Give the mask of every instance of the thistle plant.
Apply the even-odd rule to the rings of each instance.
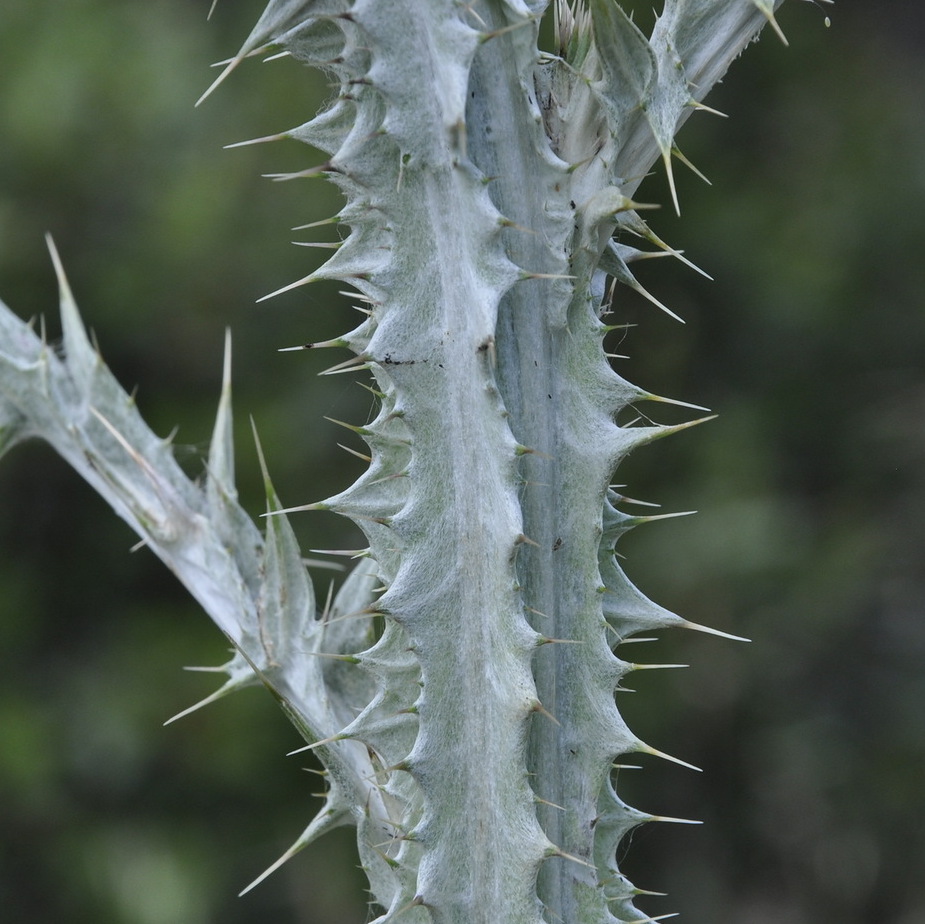
[[[327,177],[342,190],[346,203],[329,224],[346,230],[324,265],[277,292],[332,278],[346,285],[364,320],[337,339],[298,347],[346,350],[329,372],[370,372],[379,410],[372,422],[352,428],[368,445],[368,468],[352,486],[325,500],[282,510],[258,441],[268,508],[259,528],[237,502],[233,465],[230,348],[204,478],[192,482],[175,462],[170,443],[151,433],[87,336],[53,244],[51,250],[60,285],[63,351],[0,305],[0,452],[34,435],[50,442],[182,581],[234,646],[223,685],[197,707],[247,685],[268,688],[326,770],[323,808],[265,876],[332,827],[352,824],[380,922],[583,924],[654,920],[634,905],[641,892],[619,871],[616,848],[631,828],[661,818],[625,805],[616,788],[621,758],[636,751],[662,755],[631,732],[617,709],[614,693],[632,670],[671,666],[633,663],[625,646],[642,634],[678,626],[708,631],[654,604],[631,584],[614,556],[618,538],[646,520],[612,482],[621,460],[638,447],[709,418],[668,426],[628,412],[641,403],[670,401],[622,379],[604,351],[614,304],[627,286],[670,313],[636,281],[630,265],[651,256],[686,258],[651,231],[634,196],[654,162],[664,164],[675,209],[676,132],[741,51],[773,17],[780,0],[667,0],[649,36],[612,0],[427,0],[272,0],[222,78],[251,54],[287,54],[333,77],[336,89],[328,107],[302,125],[261,141],[291,138],[324,152],[328,158],[278,180]],[[331,510],[354,520],[368,542],[334,599],[320,610],[287,515],[301,510]],[[554,50],[537,48],[542,16],[553,17]]]

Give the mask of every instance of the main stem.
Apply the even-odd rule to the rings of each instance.
[[[544,135],[537,102],[515,69],[517,36],[503,36],[482,47],[472,70],[467,118],[469,154],[485,175],[493,177],[489,192],[501,212],[514,223],[507,234],[507,251],[515,264],[538,275],[508,290],[499,306],[496,342],[498,382],[511,430],[518,443],[530,450],[522,459],[520,501],[524,532],[529,540],[518,552],[517,572],[526,613],[537,633],[554,640],[534,656],[533,669],[541,709],[531,721],[527,759],[541,827],[563,856],[546,861],[539,870],[538,893],[550,920],[588,921],[586,902],[602,913],[593,853],[593,830],[598,808],[597,797],[623,729],[616,712],[599,706],[611,699],[616,676],[601,611],[597,565],[604,494],[615,460],[602,437],[614,426],[607,410],[597,406],[593,389],[596,379],[606,379],[597,322],[589,294],[576,296],[568,281],[570,270],[564,246],[573,236],[578,204],[568,200],[567,167],[555,158]],[[579,521],[574,514],[596,508],[596,514]],[[592,724],[597,732],[591,737],[583,732]]]

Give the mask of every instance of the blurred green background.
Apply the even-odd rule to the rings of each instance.
[[[778,16],[792,43],[787,50],[769,33],[739,61],[708,102],[732,118],[695,115],[679,137],[683,150],[714,182],[709,188],[679,167],[682,220],[664,209],[653,217],[654,229],[716,277],[713,283],[662,260],[642,267],[642,282],[688,321],[682,329],[637,298],[621,294],[616,319],[639,324],[614,351],[632,355],[619,370],[649,389],[713,407],[719,420],[638,454],[619,475],[629,494],[700,515],[649,527],[625,541],[626,568],[648,594],[691,619],[754,639],[747,645],[680,633],[638,650],[640,660],[683,661],[690,670],[643,676],[620,702],[642,738],[704,768],[703,775],[656,763],[620,778],[626,798],[648,811],[704,819],[704,827],[647,826],[631,837],[625,864],[639,886],[671,893],[644,903],[652,915],[682,909],[688,922],[918,924],[925,919],[925,268],[925,44],[925,15],[914,2],[840,3],[823,11],[807,3],[788,2]],[[208,0],[2,0],[0,7],[0,296],[22,316],[45,315],[54,336],[56,292],[42,234],[53,233],[79,302],[107,360],[158,433],[177,428],[178,453],[190,474],[200,474],[219,388],[223,330],[233,329],[241,498],[256,515],[263,509],[247,416],[256,420],[280,495],[288,505],[319,499],[347,484],[361,464],[335,446],[353,439],[322,418],[366,420],[370,397],[352,378],[315,375],[337,357],[276,350],[344,332],[356,317],[333,288],[302,289],[257,306],[254,300],[314,268],[313,252],[289,246],[290,228],[335,212],[338,194],[320,180],[273,184],[259,175],[304,168],[319,159],[294,142],[224,151],[221,146],[305,122],[330,89],[289,61],[247,64],[199,110],[192,105],[213,76],[207,65],[234,52],[264,5],[258,0],[221,4],[207,24]],[[300,743],[268,695],[254,689],[163,729],[163,720],[211,691],[214,678],[179,668],[225,660],[224,640],[151,554],[129,551],[135,537],[45,445],[14,450],[0,470],[0,902],[3,920],[127,924],[362,923],[368,910],[348,831],[304,853],[247,897],[234,896],[296,837],[312,815],[317,780],[284,753]],[[305,547],[356,547],[360,541],[350,525],[321,513],[294,519]],[[643,187],[642,199],[669,201],[659,170]]]

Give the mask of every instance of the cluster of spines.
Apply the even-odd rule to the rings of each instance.
[[[532,880],[543,861],[556,858],[576,868],[569,908],[548,914],[602,923],[649,920],[632,906],[639,893],[616,868],[616,847],[632,826],[661,818],[626,807],[615,792],[616,758],[631,751],[662,755],[628,732],[612,698],[627,672],[650,667],[621,660],[614,651],[635,633],[691,624],[649,602],[628,580],[615,559],[614,544],[627,529],[659,517],[629,516],[618,508],[629,500],[605,485],[614,466],[632,449],[684,427],[616,425],[615,414],[638,401],[660,400],[612,374],[603,350],[606,277],[646,294],[628,264],[651,255],[611,239],[614,231],[635,235],[676,257],[641,221],[632,194],[653,159],[663,159],[676,208],[674,132],[764,20],[782,35],[773,15],[779,0],[668,0],[648,40],[611,0],[558,1],[561,53],[535,68],[535,25],[544,0],[501,0],[481,7],[458,0],[272,0],[249,39],[221,76],[252,52],[277,51],[333,73],[341,87],[332,105],[314,120],[279,136],[304,141],[330,155],[323,163],[275,180],[328,176],[348,199],[336,221],[352,229],[323,267],[279,292],[322,278],[343,280],[357,290],[366,320],[347,336],[321,345],[349,347],[357,357],[330,370],[370,369],[377,378],[381,412],[371,424],[352,429],[370,445],[369,470],[355,485],[329,501],[294,509],[329,508],[353,518],[368,535],[370,552],[319,619],[295,539],[267,477],[269,524],[263,540],[236,502],[231,446],[229,360],[204,486],[191,483],[174,464],[168,442],[151,435],[90,344],[60,270],[65,361],[23,325],[11,327],[4,312],[4,381],[14,381],[14,402],[3,400],[1,449],[34,432],[49,438],[184,581],[236,646],[225,685],[204,703],[258,679],[271,689],[327,769],[326,805],[280,862],[332,826],[353,821],[375,898],[386,909],[379,921],[465,920],[469,888],[486,887],[517,910],[507,920],[536,924],[544,914]],[[452,805],[453,756],[473,747],[463,732],[492,723],[435,731],[441,717],[468,718],[451,699],[453,691],[430,682],[437,665],[454,670],[451,572],[418,567],[429,544],[446,546],[466,532],[440,504],[440,493],[459,490],[448,465],[445,484],[417,477],[435,442],[424,426],[449,356],[484,414],[484,437],[491,448],[481,483],[494,492],[474,530],[492,522],[491,556],[479,559],[477,544],[461,544],[473,583],[486,579],[492,617],[475,628],[485,636],[487,697],[470,684],[466,699],[499,724],[506,780],[497,818],[512,872],[506,877],[455,848]],[[583,423],[558,433],[559,447],[582,452],[600,429],[602,446],[585,460],[598,520],[553,541],[517,518],[543,464],[543,441],[518,440],[522,420],[505,408],[512,394],[494,368],[503,339],[497,316],[529,302],[523,291],[550,296],[537,310],[563,335],[549,354],[564,360],[562,384],[533,397],[562,399]],[[523,123],[535,146],[536,185],[550,193],[542,208],[547,224],[525,220],[466,140],[468,80],[480,47],[503,36],[515,65],[492,74],[523,94]],[[528,727],[561,727],[552,698],[540,697],[530,669],[550,651],[569,652],[557,663],[590,671],[589,695],[570,704],[588,712],[564,733],[592,754],[580,757],[579,812],[544,799],[524,757]],[[574,546],[586,553],[578,566],[585,608],[563,620],[575,633],[542,632],[546,615],[531,605],[518,559]],[[435,265],[464,267],[441,281],[461,284],[467,321],[449,345],[428,324],[445,294],[418,265],[429,244],[445,250]],[[536,810],[568,814],[569,841],[556,840],[537,824]],[[391,68],[406,52],[431,64],[410,81]],[[448,234],[428,242],[415,237],[415,213]],[[424,628],[436,605],[443,622],[435,642]],[[455,234],[453,209],[463,204],[469,227]],[[459,733],[456,751],[439,754],[435,742]],[[429,110],[415,105],[424,88],[439,89]],[[455,447],[476,468],[482,463],[470,442]],[[400,195],[410,200],[400,224],[392,207]],[[439,515],[416,522],[424,498]]]
[[[329,161],[300,173],[275,176],[277,180],[325,174],[341,187],[349,201],[337,220],[352,227],[350,235],[323,267],[272,295],[321,278],[342,279],[360,291],[368,319],[349,335],[324,345],[350,347],[358,357],[331,369],[371,368],[378,379],[381,410],[375,421],[355,431],[371,446],[370,469],[351,489],[325,502],[293,509],[333,509],[353,518],[368,535],[383,585],[383,603],[369,605],[368,612],[386,617],[384,634],[373,647],[348,657],[375,677],[377,691],[368,706],[339,732],[311,747],[347,740],[360,740],[375,752],[378,769],[371,783],[400,817],[376,822],[391,827],[402,847],[382,851],[361,835],[361,852],[378,854],[394,876],[391,888],[377,889],[379,900],[388,910],[383,920],[427,906],[415,883],[413,865],[421,856],[415,824],[421,817],[420,794],[406,782],[416,741],[420,685],[419,664],[403,624],[410,620],[388,608],[402,593],[390,590],[402,566],[402,549],[392,520],[407,510],[408,488],[395,490],[395,481],[408,478],[414,454],[402,404],[402,367],[422,360],[381,351],[382,304],[389,299],[389,279],[401,270],[391,246],[388,211],[372,192],[371,180],[398,191],[410,172],[422,166],[402,143],[402,131],[389,120],[397,88],[385,86],[363,19],[370,15],[370,3],[333,2],[319,5],[272,3],[235,62],[257,49],[278,47],[309,64],[334,72],[342,88],[332,107],[305,125],[272,138],[295,137],[329,153]],[[608,126],[610,138],[581,176],[580,164],[568,164],[576,196],[606,182],[606,203],[583,201],[578,212],[588,226],[573,244],[571,288],[581,302],[594,292],[599,306],[602,274],[631,287],[668,311],[638,284],[628,267],[630,262],[660,253],[678,256],[650,231],[625,193],[635,181],[623,182],[620,144],[642,112],[668,171],[672,197],[678,206],[669,155],[680,156],[672,141],[684,107],[700,105],[678,57],[677,4],[669,4],[651,41],[662,44],[657,53],[626,16],[608,0],[590,0],[590,14],[573,16],[577,27],[570,43],[583,61],[566,63],[591,90]],[[614,558],[614,544],[621,533],[654,517],[631,517],[618,511],[613,491],[604,500],[599,559],[601,613],[612,636],[607,648],[615,648],[636,632],[672,626],[697,627],[649,602],[627,579]],[[620,920],[643,920],[631,904],[638,891],[615,869],[615,848],[628,829],[647,820],[666,820],[627,808],[616,795],[609,772],[604,775],[594,837],[594,860],[604,893]],[[691,425],[621,428],[613,455],[615,461],[636,446]],[[522,279],[542,279],[546,274],[526,268],[506,268],[503,257],[491,268],[500,294]],[[661,249],[656,253],[644,252],[609,239],[615,228],[647,239]],[[620,407],[641,400],[663,400],[619,380]],[[660,754],[625,731],[619,750]],[[492,36],[459,22],[459,36],[472,45]],[[465,159],[465,121],[456,122],[459,167]],[[645,666],[616,661],[614,689],[625,672]],[[495,227],[521,230],[515,221],[495,212]],[[580,70],[590,54],[597,68],[593,83]],[[511,10],[523,22],[531,21],[533,14],[511,1]],[[754,5],[773,21],[773,7],[756,1]],[[469,63],[463,54],[452,65],[464,72]],[[543,850],[546,856],[565,855],[551,844]],[[536,646],[556,641],[537,633]],[[624,88],[629,85],[636,97],[627,103]],[[521,445],[514,454],[535,452]],[[533,712],[546,711],[537,699]],[[666,68],[659,54],[677,67]]]
[[[379,769],[367,782],[380,793],[382,804],[392,810],[360,822],[360,851],[378,902],[387,909],[386,916],[424,914],[418,892],[415,819],[420,812],[420,795],[408,782],[408,756],[416,744],[415,717],[420,696],[419,673],[409,640],[400,624],[409,617],[388,612],[391,588],[402,565],[401,542],[392,522],[408,504],[407,490],[397,484],[408,475],[411,439],[394,382],[407,366],[437,358],[370,345],[382,324],[384,300],[389,297],[390,265],[402,256],[390,252],[387,210],[369,194],[363,180],[364,163],[371,163],[376,182],[398,189],[411,159],[394,142],[395,131],[382,131],[386,115],[381,88],[373,87],[371,62],[363,60],[357,69],[340,74],[343,90],[331,111],[288,135],[326,149],[331,156],[321,169],[340,185],[349,201],[339,220],[351,224],[351,235],[324,267],[294,285],[334,276],[360,289],[369,318],[342,341],[359,357],[352,367],[371,367],[377,376],[382,408],[376,420],[357,431],[371,449],[370,469],[350,490],[319,505],[351,516],[364,530],[374,550],[386,594],[374,609],[385,618],[385,630],[375,646],[354,656],[353,661],[376,678],[378,690],[364,710],[335,735],[311,747],[357,738],[369,748]],[[325,20],[348,34],[355,34],[355,14],[343,10]],[[388,164],[392,154],[393,177],[383,177],[383,164]],[[308,54],[312,64],[325,64],[321,55]],[[428,757],[419,755],[415,762],[421,767]],[[342,52],[336,56],[341,64],[348,56]]]

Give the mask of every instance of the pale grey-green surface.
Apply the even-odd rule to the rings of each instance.
[[[774,551],[776,547],[768,543],[769,530],[773,533],[774,528],[782,525],[780,519],[782,515],[787,513],[787,507],[778,508],[774,513],[778,519],[776,520],[772,517],[770,511],[766,511],[764,507],[756,502],[754,498],[745,498],[751,501],[750,505],[743,503],[743,512],[739,514],[737,519],[734,515],[729,522],[732,524],[738,524],[740,535],[746,527],[752,530],[755,537],[752,541],[752,545],[746,543],[745,547],[754,549],[756,555],[759,549],[763,550],[766,557],[763,559],[759,558],[756,560],[754,556],[750,559],[743,560],[741,557],[736,555],[737,549],[730,549],[729,554],[730,560],[735,561],[737,558],[742,564],[743,571],[747,568],[751,568],[753,574],[757,570],[758,573],[765,573],[760,569],[771,569],[784,567],[788,559],[784,556],[783,563],[780,557],[783,550]],[[876,865],[870,858],[872,854],[871,842],[858,829],[857,825],[847,833],[852,835],[844,838],[838,837],[831,833],[827,834],[826,838],[821,839],[822,846],[815,847],[810,851],[807,847],[804,852],[807,857],[810,857],[810,862],[816,865],[812,868],[817,868],[824,871],[830,869],[830,865],[835,861],[826,858],[839,856],[839,849],[847,851],[850,856],[860,857],[860,867],[862,870],[868,870],[868,879],[870,879],[869,871],[873,868],[880,869]],[[697,559],[698,555],[689,553],[685,556],[678,556],[678,562],[672,561],[672,569],[676,569],[681,573],[677,576],[682,580],[681,587],[686,579],[688,586],[692,586],[696,580],[696,577],[691,575],[690,564],[685,564]],[[682,474],[680,472],[676,474],[677,487],[662,490],[669,490],[673,499],[678,497],[679,503],[690,504],[691,502],[687,495]],[[754,479],[759,476],[755,473],[760,473],[761,469],[754,464],[749,465],[747,459],[739,466],[733,469],[740,482],[747,476]],[[217,392],[218,378],[218,367],[220,363],[217,353],[218,344],[216,344],[216,349],[209,373],[213,390]],[[687,615],[694,617],[698,617],[706,621],[710,621],[709,607],[704,607],[698,611],[691,612],[690,609],[680,605],[678,608]],[[723,676],[723,671],[716,670],[712,681],[714,694],[717,696],[724,690],[728,693],[728,687],[716,686],[719,682],[718,678]],[[720,534],[724,532],[734,534],[734,527],[724,531],[716,513],[709,521],[713,529]],[[659,555],[656,551],[647,556],[653,563],[652,570],[655,575],[659,575],[660,569],[658,565]],[[719,402],[709,401],[703,396],[699,394],[692,394],[688,391],[681,394],[684,397],[689,397],[693,400],[699,400],[705,403],[715,404]],[[784,719],[779,718],[776,723],[770,723],[767,727],[774,729],[778,734],[782,734],[782,723]],[[270,362],[274,364],[271,368],[275,368],[275,364],[279,363],[281,358],[270,355],[262,366],[265,370]],[[799,638],[794,638],[791,643],[795,648],[797,655],[806,651],[805,647],[801,647]],[[786,124],[786,114],[783,105],[781,105],[777,124],[782,125]],[[647,586],[657,598],[661,599],[661,595],[656,591],[654,582],[657,578],[653,577]],[[635,338],[636,347],[633,353],[643,353],[643,347],[642,338]],[[661,809],[661,797],[657,801],[651,798],[646,806]],[[655,276],[651,273],[647,279],[648,287],[656,290]],[[679,389],[665,387],[659,382],[658,384],[659,390],[666,391],[677,394]],[[654,456],[663,451],[667,452],[671,451],[661,446],[653,450],[647,455]],[[731,202],[727,201],[725,206],[726,214],[732,213],[735,200]],[[702,701],[699,706],[692,707],[698,715],[702,715],[704,708]],[[197,436],[204,437],[208,434],[209,425],[206,424]],[[715,275],[719,275],[719,271],[715,265],[708,263],[707,268],[711,270]],[[704,435],[698,434],[696,439],[705,439],[712,440],[707,431],[703,431]],[[692,248],[688,247],[688,251],[691,255],[696,257],[699,263],[707,262],[698,255],[691,252]],[[715,654],[711,657],[718,658],[743,657],[751,656],[750,655],[740,656],[727,655],[719,656]],[[665,771],[660,770],[655,772],[663,781],[666,777]],[[715,201],[718,194],[714,191],[710,195],[709,203]],[[312,498],[297,497],[291,498],[291,502],[312,499]],[[785,245],[783,239],[777,245],[778,251],[784,250]],[[677,300],[664,299],[673,307],[677,307]],[[794,517],[797,522],[801,522],[800,517],[795,512],[791,511],[790,516]],[[685,839],[687,847],[693,840],[693,835],[688,835]],[[676,889],[674,899],[683,905],[682,897],[677,894]],[[275,286],[279,280],[278,277],[274,277],[271,284],[267,288]],[[684,194],[682,194],[682,205],[687,211],[686,199]],[[221,318],[219,318],[217,326],[219,333],[218,339],[220,342]],[[738,351],[739,355],[747,352],[747,348],[741,346]],[[738,627],[727,623],[723,623],[727,628],[734,629],[738,629]],[[688,527],[686,526],[681,529],[697,529],[701,530],[705,527]],[[307,419],[307,425],[312,426],[315,420],[312,419]],[[723,663],[728,675],[729,662],[727,661]],[[879,420],[886,420],[888,425],[888,415],[883,415]],[[643,884],[656,886],[659,884],[648,881]],[[658,835],[663,842],[669,840],[663,835]],[[747,274],[743,272],[743,286],[746,285],[745,281]],[[797,338],[797,346],[806,341]],[[714,471],[723,470],[721,466],[715,466]],[[721,490],[721,486],[717,485],[716,489],[710,489],[718,492]],[[676,232],[671,238],[674,243],[677,237]],[[80,301],[86,304],[86,299],[81,295]],[[726,511],[727,513],[736,514],[735,509]],[[689,441],[694,440],[693,436],[683,438]],[[772,787],[769,795],[773,795],[776,790]],[[278,125],[272,125],[266,127],[272,129],[278,127]],[[656,742],[660,744],[665,743],[665,738]],[[679,335],[673,335],[673,340],[678,336],[683,337],[683,332]],[[793,29],[789,29],[792,38],[794,38]],[[705,506],[698,500],[696,502],[698,506]],[[705,836],[700,832],[696,832],[696,836]],[[247,131],[246,134],[256,134],[257,132]],[[895,764],[891,762],[891,766],[901,766],[901,764]],[[833,826],[832,830],[839,830],[837,826]],[[698,779],[696,785],[703,785]],[[722,211],[721,207],[717,206],[717,211]],[[723,424],[715,424],[711,426],[717,427]],[[831,554],[837,558],[836,554],[833,550]],[[733,681],[726,681],[728,685],[729,683],[734,685]],[[210,717],[206,716],[204,721],[207,722]],[[685,752],[685,756],[691,756],[689,752]],[[683,784],[688,787],[693,784],[685,783]],[[95,327],[100,328],[100,324],[94,324]],[[651,379],[646,381],[647,385],[651,383]],[[315,339],[314,331],[312,331],[312,338]],[[790,52],[787,54],[792,56],[795,52]],[[833,149],[830,147],[828,152],[832,153]],[[310,418],[312,415],[306,414],[306,418]],[[783,742],[784,746],[784,750],[786,750],[786,742]],[[797,856],[805,855],[799,852],[798,851]],[[672,775],[671,780],[678,779]],[[663,293],[659,291],[659,296],[662,297]],[[150,338],[150,332],[145,338]],[[331,416],[341,416],[336,413]],[[703,246],[710,246],[706,242]],[[274,453],[274,455],[281,455],[281,453]],[[722,703],[722,696],[718,699]],[[667,527],[662,527],[663,530],[667,530]],[[774,767],[773,760],[770,765]],[[796,657],[795,659],[799,664],[799,660]],[[702,166],[708,166],[705,162]],[[793,319],[789,322],[793,325]],[[756,676],[762,676],[759,672]],[[745,681],[739,681],[740,685]],[[786,711],[782,715],[787,716]],[[795,730],[794,735],[799,734]],[[678,836],[672,834],[672,838]],[[12,297],[7,300],[13,301]],[[767,793],[765,798],[770,797]],[[640,543],[646,541],[641,539]],[[781,784],[777,783],[779,789]],[[331,334],[337,331],[330,331]],[[757,804],[764,804],[759,801]],[[713,179],[718,179],[715,175]],[[736,479],[731,479],[735,483]],[[908,586],[908,582],[903,586]],[[735,675],[733,670],[733,680]],[[646,835],[646,837],[651,837],[651,835]],[[638,476],[637,479],[644,476]],[[797,738],[798,741],[803,739]],[[662,499],[658,497],[654,499]],[[798,534],[802,531],[798,530]],[[861,560],[865,560],[863,556]],[[818,823],[822,824],[822,820]],[[909,368],[908,365],[904,368]],[[148,389],[149,392],[153,389]],[[708,690],[710,686],[708,683]]]

